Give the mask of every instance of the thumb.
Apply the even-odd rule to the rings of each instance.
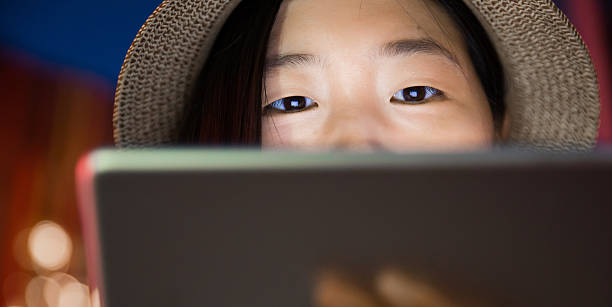
[[[375,289],[384,300],[390,305],[396,307],[458,307],[454,304],[438,290],[428,283],[412,278],[408,275],[396,270],[388,269],[382,271],[375,277],[374,284]]]
[[[321,307],[380,307],[379,300],[372,292],[359,286],[349,278],[338,272],[327,270],[317,275],[314,291],[314,306]]]

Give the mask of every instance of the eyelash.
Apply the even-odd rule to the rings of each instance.
[[[436,97],[443,95],[443,92],[435,88],[426,86],[416,86],[402,89],[395,93],[391,99],[392,103],[393,102],[408,104],[420,104],[425,103],[430,100]]]
[[[426,86],[416,86],[402,89],[395,93],[391,98],[391,102],[416,105],[417,104],[422,104],[436,97],[443,95],[443,92],[435,88]],[[279,99],[269,104],[264,107],[264,114],[271,112],[290,113],[294,113],[304,111],[311,108],[317,107],[318,105],[313,99],[303,96],[292,96]]]
[[[292,96],[279,99],[269,104],[264,107],[264,113],[270,112],[291,113],[299,112],[318,106],[318,104],[312,99],[308,97],[302,96]]]

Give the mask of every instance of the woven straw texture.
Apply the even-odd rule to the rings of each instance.
[[[581,38],[565,16],[550,0],[464,0],[483,24],[501,57],[507,78],[507,92],[506,103],[511,119],[508,143],[546,150],[589,150],[595,145],[599,120],[599,102],[597,77],[588,52]],[[186,103],[192,90],[192,86],[223,23],[240,0],[166,0],[156,10],[141,29],[128,52],[120,74],[115,98],[114,121],[115,144],[120,147],[151,147],[175,144]]]

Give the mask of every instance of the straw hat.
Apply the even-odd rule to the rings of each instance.
[[[549,0],[523,0],[509,1],[487,0],[464,0],[483,25],[499,54],[506,73],[507,93],[505,101],[511,120],[508,143],[550,150],[574,149],[589,150],[595,145],[599,120],[599,101],[597,77],[585,44],[565,15]],[[126,56],[117,85],[114,114],[114,137],[118,147],[149,147],[176,143],[183,114],[195,81],[204,64],[209,51],[224,22],[240,0],[165,0],[148,19],[136,37]]]

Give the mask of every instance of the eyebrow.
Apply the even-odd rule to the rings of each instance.
[[[455,55],[447,49],[431,39],[408,39],[404,40],[400,40],[387,43],[380,49],[380,55],[389,57],[398,56],[408,56],[420,53],[423,53],[433,55],[440,55],[445,57],[460,68],[461,66]]]
[[[449,60],[460,68],[462,67],[454,54],[436,42],[430,39],[405,39],[386,43],[379,49],[379,55],[387,57],[404,56],[409,56],[420,53],[443,56]],[[322,64],[321,58],[315,55],[298,53],[300,54],[282,54],[272,55],[266,58],[264,71],[268,71],[274,69],[289,66],[318,65]]]
[[[291,66],[312,65],[321,64],[321,59],[317,56],[309,54],[283,54],[279,55],[274,55],[267,58],[265,66],[265,71],[285,66]]]

